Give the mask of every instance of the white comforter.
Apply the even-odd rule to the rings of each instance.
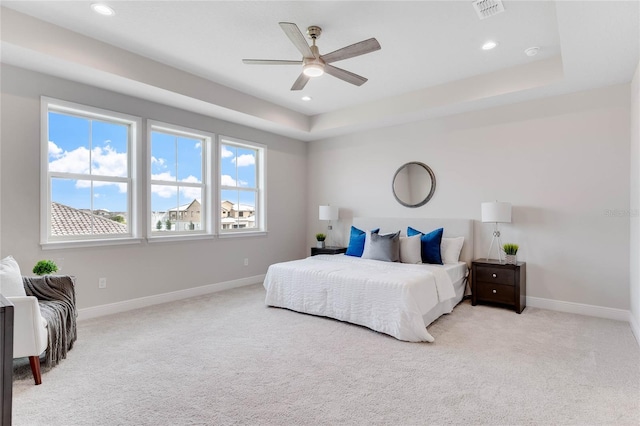
[[[429,265],[413,265],[364,259],[342,255],[321,255],[299,260],[270,265],[264,281],[266,292],[265,303],[270,306],[281,307],[310,314],[329,317],[368,327],[377,331],[388,334],[400,340],[416,342],[421,341],[433,342],[434,338],[428,333],[422,316],[438,303],[456,296],[451,280],[445,271]]]

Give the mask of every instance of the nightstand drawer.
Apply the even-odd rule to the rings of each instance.
[[[515,297],[515,289],[513,285],[508,285],[491,283],[476,281],[475,293],[478,300],[509,304],[513,304]]]
[[[488,283],[495,283],[509,285],[514,286],[514,281],[515,273],[514,269],[499,268],[487,267],[481,267],[479,265],[476,269],[476,280]]]

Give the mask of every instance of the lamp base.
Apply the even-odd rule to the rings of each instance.
[[[498,229],[498,224],[496,223],[491,242],[486,259],[488,260],[492,249],[495,242],[497,245],[498,256],[498,260],[501,262],[503,261],[502,256],[502,246],[503,246],[500,234],[500,232]]]

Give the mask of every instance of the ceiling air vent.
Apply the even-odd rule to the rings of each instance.
[[[504,7],[501,0],[477,0],[473,2],[473,4],[475,10],[481,20],[491,17],[499,13],[504,12]]]

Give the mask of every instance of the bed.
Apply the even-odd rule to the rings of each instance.
[[[464,244],[460,252],[459,262],[440,265],[387,262],[343,255],[323,255],[270,265],[264,281],[266,305],[320,316],[324,316],[359,325],[390,335],[400,340],[414,342],[434,342],[426,327],[443,314],[451,313],[454,307],[461,301],[468,289],[466,277],[473,254],[473,221],[464,219],[353,218],[353,226],[363,230],[380,229],[380,235],[399,231],[406,237],[407,226],[427,232],[440,227],[444,228],[443,238],[464,237]]]

